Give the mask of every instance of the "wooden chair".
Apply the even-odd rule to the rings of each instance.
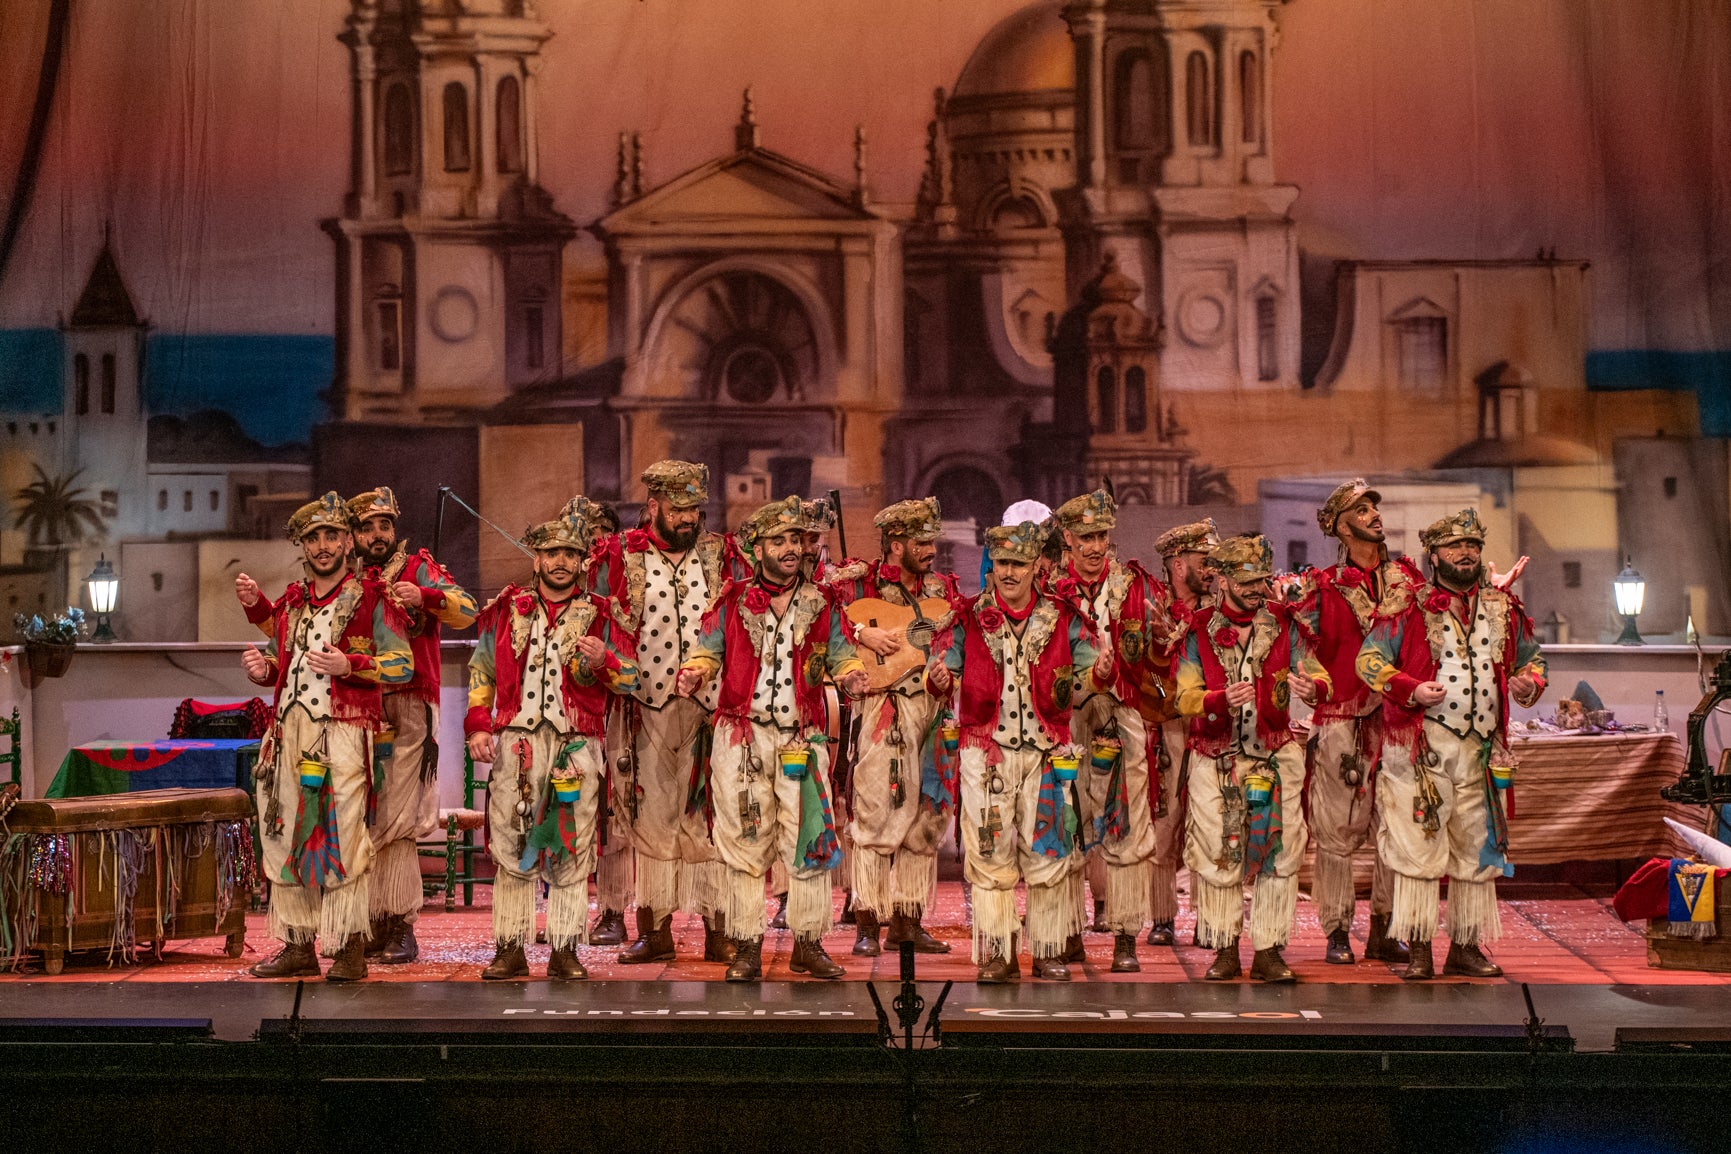
[[[477,875],[477,859],[485,862],[486,848],[478,834],[485,827],[485,811],[474,807],[477,792],[484,794],[488,780],[476,776],[474,760],[464,748],[464,804],[463,808],[441,809],[439,815],[440,832],[417,843],[417,853],[423,857],[443,858],[445,865],[444,879],[424,881],[424,891],[428,896],[443,888],[446,912],[454,911],[456,890],[461,883],[464,907],[472,906],[474,886],[492,884],[493,877]]]

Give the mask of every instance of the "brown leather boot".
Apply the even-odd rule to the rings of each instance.
[[[1329,932],[1326,943],[1324,960],[1326,964],[1347,965],[1354,964],[1355,960],[1348,931],[1342,927]]]
[[[1086,927],[1088,932],[1099,933],[1108,932],[1108,927],[1104,924],[1105,901],[1101,899],[1095,899],[1093,903],[1093,919],[1091,924]]]
[[[622,911],[603,908],[590,932],[590,945],[621,945],[626,941],[627,933]]]
[[[1136,952],[1136,938],[1134,934],[1116,933],[1114,939],[1114,951],[1110,971],[1114,973],[1138,973],[1141,969]]]
[[[1063,952],[1055,960],[1068,964],[1082,964],[1087,960],[1081,934],[1074,934],[1067,938]]]
[[[382,949],[377,959],[382,965],[400,965],[415,962],[420,952],[413,925],[400,915],[394,915],[390,919]]]
[[[367,957],[372,957],[382,953],[387,943],[392,921],[390,915],[380,915],[371,919],[364,952]]]
[[[763,938],[759,936],[751,939],[734,939],[736,957],[725,973],[725,980],[729,982],[753,982],[760,981],[762,977],[761,957]]]
[[[1062,954],[1056,957],[1045,958],[1035,957],[1032,964],[1032,973],[1035,978],[1058,982],[1067,982],[1071,980],[1071,971]]]
[[[1021,979],[1016,939],[1012,938],[1007,956],[996,954],[986,959],[979,967],[976,978],[978,984],[1003,984],[1017,982]]]
[[[856,925],[856,938],[851,951],[856,956],[875,957],[881,955],[882,951],[879,942],[879,923],[875,912],[861,908],[855,911]]]
[[[854,900],[854,895],[851,889],[844,889],[844,903],[838,920],[839,924],[850,925],[857,924],[857,913]]]
[[[369,974],[365,956],[365,934],[356,933],[351,935],[339,950],[325,975],[327,982],[342,983],[364,980]]]
[[[1175,944],[1175,925],[1171,922],[1155,922],[1150,929],[1145,939],[1146,944],[1153,946],[1171,946]]]
[[[1406,945],[1388,936],[1391,914],[1379,914],[1372,912],[1369,921],[1369,929],[1363,956],[1367,960],[1374,960],[1392,964],[1407,964],[1410,960],[1410,951]]]
[[[704,919],[705,933],[704,961],[731,966],[737,955],[736,943],[725,933],[725,915],[718,913]]]
[[[793,972],[827,980],[839,979],[845,975],[846,970],[828,956],[821,941],[817,939],[796,939],[788,968]]]
[[[550,955],[547,968],[547,978],[556,981],[574,981],[588,979],[588,972],[573,947],[554,948]]]
[[[676,951],[671,928],[671,915],[664,917],[657,926],[653,919],[653,912],[649,907],[639,906],[636,911],[637,939],[619,953],[617,959],[622,964],[642,964],[671,961],[675,959]]]
[[[788,898],[786,893],[776,894],[777,904],[777,909],[769,924],[769,928],[784,931],[788,929],[786,917],[787,902]]]
[[[273,956],[250,967],[247,972],[252,976],[263,978],[304,977],[317,977],[321,974],[314,943],[309,941],[302,943],[287,943]]]
[[[907,915],[896,913],[891,916],[884,943],[886,947],[899,947],[903,941],[912,941],[917,954],[945,954],[951,951],[950,945],[936,938],[923,928],[920,915]]]
[[[1412,940],[1410,944],[1409,964],[1402,976],[1403,980],[1412,981],[1434,979],[1434,963],[1432,951],[1432,943],[1428,940]]]
[[[480,977],[486,981],[505,980],[528,977],[530,973],[523,946],[521,941],[509,944],[502,942],[496,943],[496,951],[494,959],[482,970]]]
[[[1225,946],[1219,948],[1214,962],[1205,973],[1204,980],[1211,981],[1221,981],[1235,979],[1242,975],[1242,969],[1238,946],[1238,942],[1235,940]]]
[[[1297,981],[1297,975],[1284,961],[1281,954],[1281,947],[1276,946],[1254,951],[1251,976],[1266,983],[1291,983]]]
[[[1476,945],[1451,942],[1450,950],[1445,960],[1444,969],[1445,976],[1464,976],[1476,978],[1492,978],[1503,976],[1503,969],[1487,958]]]

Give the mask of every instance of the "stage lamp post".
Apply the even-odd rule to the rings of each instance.
[[[91,604],[97,620],[96,630],[91,638],[92,642],[112,642],[118,639],[110,626],[110,616],[114,611],[117,602],[119,582],[114,568],[106,559],[105,554],[99,556],[99,561],[86,579]]]
[[[1633,567],[1631,558],[1626,560],[1623,570],[1613,579],[1613,590],[1617,612],[1624,617],[1623,631],[1615,643],[1622,645],[1641,645],[1645,642],[1637,631],[1636,618],[1644,607],[1645,581]]]

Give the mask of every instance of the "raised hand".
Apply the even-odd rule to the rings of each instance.
[[[245,607],[250,608],[256,605],[262,596],[260,587],[256,581],[243,572],[237,575],[235,579],[235,589],[238,600]]]
[[[352,663],[347,655],[333,648],[326,642],[319,649],[310,651],[307,657],[307,664],[314,672],[333,677],[343,677],[352,673]]]

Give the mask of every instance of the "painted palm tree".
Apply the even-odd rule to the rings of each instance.
[[[20,506],[13,527],[26,530],[29,549],[60,551],[89,537],[101,535],[107,526],[99,504],[88,496],[87,490],[73,487],[82,470],[51,478],[36,464],[36,479],[13,494]]]

